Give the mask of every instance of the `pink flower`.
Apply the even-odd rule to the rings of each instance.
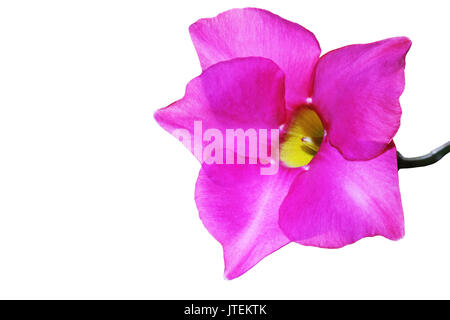
[[[231,129],[271,129],[284,128],[281,145],[281,164],[276,175],[260,175],[261,164],[203,164],[196,185],[195,198],[201,219],[208,230],[223,246],[225,263],[225,276],[230,279],[240,276],[266,256],[291,242],[326,248],[338,248],[355,242],[362,238],[380,235],[392,240],[401,239],[404,234],[404,219],[399,189],[396,150],[392,140],[400,125],[401,110],[399,98],[404,88],[405,56],[411,45],[410,39],[404,37],[392,38],[373,43],[347,46],[330,52],[320,57],[321,49],[314,35],[303,27],[264,10],[249,8],[230,10],[210,19],[202,19],[190,26],[190,32],[204,72],[188,84],[183,99],[155,112],[155,118],[162,127],[171,133],[180,128],[193,134],[195,121],[202,121],[203,129],[213,128],[221,132]],[[203,148],[209,143],[203,141]]]

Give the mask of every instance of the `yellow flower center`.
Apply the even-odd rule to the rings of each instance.
[[[281,143],[280,158],[286,166],[295,168],[307,165],[318,151],[324,135],[324,130],[322,122],[316,112],[308,106],[301,106],[294,114]]]

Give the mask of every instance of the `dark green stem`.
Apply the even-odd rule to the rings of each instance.
[[[421,167],[430,165],[435,163],[445,156],[446,154],[450,152],[450,141],[435,149],[429,153],[425,155],[417,157],[407,158],[401,155],[401,153],[397,151],[398,169],[411,168]]]

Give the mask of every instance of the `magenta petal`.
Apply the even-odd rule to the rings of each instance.
[[[400,126],[401,109],[399,98],[404,88],[404,78],[405,56],[411,45],[411,41],[404,37],[399,37],[368,44],[347,46],[330,52],[320,58],[317,68],[314,85],[313,103],[317,108],[326,126],[331,143],[341,151],[347,159],[358,160],[364,160],[372,158],[380,154],[391,141]]]
[[[229,280],[241,275],[251,268],[266,256],[290,242],[280,230],[278,224],[278,215],[279,207],[287,193],[291,184],[299,170],[280,168],[277,175],[260,175],[260,165],[208,165],[201,169],[196,185],[195,198],[201,219],[208,231],[223,245],[225,265],[225,275]]]
[[[288,238],[301,244],[329,248],[338,248],[355,242],[364,237],[380,235],[393,240],[401,239],[404,234],[404,224],[403,213],[399,188],[395,145],[391,144],[386,152],[371,160],[363,161],[349,161],[343,158],[339,151],[327,142],[323,142],[319,151],[311,163],[309,170],[299,175],[293,183],[291,188],[280,209],[280,226]]]
[[[297,24],[286,20],[268,11],[254,8],[247,8],[243,9],[233,9],[220,14],[217,17],[199,20],[190,27],[190,33],[198,54],[203,69],[218,62],[239,57],[257,56],[271,59],[282,69],[286,76],[286,100],[289,107],[293,107],[305,102],[305,99],[311,95],[313,73],[320,54],[320,47],[314,35],[309,31]]]
[[[163,109],[158,110],[155,114],[155,118],[160,125],[172,135],[182,129],[186,129],[192,139],[188,145],[201,162],[201,155],[195,154],[194,145],[194,121],[201,121],[200,140],[202,140],[202,133],[209,129],[216,129],[225,137],[226,129],[276,129],[285,121],[284,74],[274,62],[264,58],[252,57],[236,59],[219,63],[207,69],[198,77],[192,80],[187,86],[185,96],[180,100]],[[211,142],[201,141],[203,148]]]

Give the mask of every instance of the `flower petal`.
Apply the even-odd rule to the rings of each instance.
[[[199,20],[190,27],[191,37],[198,54],[203,69],[218,62],[239,57],[257,56],[271,59],[282,69],[286,76],[286,99],[288,107],[292,108],[305,102],[305,99],[311,95],[313,73],[320,54],[320,47],[315,37],[310,31],[295,23],[286,20],[268,11],[254,8],[247,8],[243,9],[234,9],[221,13],[217,17]]]
[[[224,251],[225,269],[225,278],[232,279],[241,275],[251,268],[266,256],[290,242],[280,230],[278,224],[278,213],[279,207],[287,193],[292,182],[301,169],[292,169],[280,168],[278,174],[272,175],[260,175],[260,165],[204,165],[199,174],[195,192],[195,198],[201,219],[208,230],[222,245]]]
[[[179,138],[179,129],[185,129],[192,139],[183,142],[201,162],[202,154],[195,151],[194,121],[201,121],[201,128],[197,129],[201,144],[205,148],[210,142],[203,141],[202,132],[211,129],[218,130],[225,137],[226,129],[276,129],[285,121],[284,74],[275,63],[268,59],[256,57],[250,57],[231,60],[219,63],[207,69],[198,77],[192,80],[187,86],[184,98],[163,109],[158,110],[154,115],[157,122],[166,130]]]
[[[288,238],[301,244],[329,248],[338,248],[355,242],[364,237],[380,235],[393,240],[401,239],[404,234],[404,222],[399,187],[395,145],[391,144],[386,152],[371,160],[365,161],[349,161],[343,158],[339,151],[327,142],[323,142],[320,150],[311,163],[310,169],[297,177],[293,184],[280,209],[280,227]]]
[[[404,88],[404,77],[405,57],[411,45],[411,41],[404,37],[399,37],[368,44],[347,46],[330,52],[321,57],[317,66],[314,87],[313,102],[326,125],[331,144],[338,148],[348,160],[366,160],[381,154],[390,142],[400,126],[401,109],[399,98]]]

